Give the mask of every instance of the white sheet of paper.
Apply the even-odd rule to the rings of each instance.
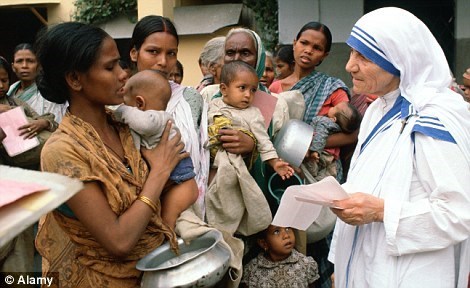
[[[307,185],[294,185],[287,188],[284,193],[281,199],[279,207],[272,223],[273,225],[283,227],[292,227],[301,230],[306,230],[318,217],[323,206],[333,207],[333,200],[341,200],[349,197],[348,193],[344,190],[334,177],[329,176],[318,182]]]

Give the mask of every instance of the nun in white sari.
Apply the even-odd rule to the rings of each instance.
[[[334,203],[339,209],[332,209],[338,217],[329,258],[335,265],[335,288],[348,287],[467,287],[470,259],[469,243],[470,229],[470,111],[469,104],[463,101],[462,97],[448,88],[452,80],[448,64],[441,48],[425,24],[409,12],[396,8],[382,8],[364,15],[355,25],[347,42],[352,49],[346,69],[352,75],[355,93],[368,93],[380,96],[367,110],[360,128],[359,139],[344,188],[351,193],[351,198]]]

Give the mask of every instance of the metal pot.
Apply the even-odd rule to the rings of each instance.
[[[313,136],[313,127],[302,121],[296,119],[292,119],[287,122],[281,129],[277,135],[274,142],[274,146],[280,158],[287,162],[295,167],[300,167],[301,164],[310,146]]]
[[[230,251],[221,244],[222,234],[216,230],[212,230],[191,241],[187,246],[182,239],[178,239],[178,243],[180,251],[180,255],[176,255],[172,252],[168,242],[162,245],[137,262],[136,268],[141,271],[144,271],[141,287],[212,287],[218,283],[223,278],[229,267]]]

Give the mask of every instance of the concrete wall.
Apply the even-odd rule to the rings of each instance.
[[[313,21],[318,21],[323,23],[329,27],[333,35],[333,42],[345,42],[354,24],[363,14],[363,0],[278,0],[279,10],[279,42],[282,44],[292,43],[293,40],[302,26],[308,22]]]
[[[62,0],[60,5],[56,5],[52,4],[47,6],[48,10],[48,23],[51,24],[55,24],[65,22],[72,21],[72,17],[75,10],[74,1],[72,0]]]
[[[200,70],[198,63],[199,56],[202,49],[206,42],[214,37],[221,36],[225,36],[228,32],[230,28],[225,28],[217,30],[214,34],[192,35],[180,36],[180,41],[178,55],[178,60],[182,63],[184,70],[184,75],[182,84],[188,86],[197,86],[201,80],[203,76]]]
[[[456,0],[456,4],[455,11],[456,15],[455,34],[456,39],[455,62],[456,64],[454,74],[456,79],[458,83],[462,83],[462,75],[465,70],[470,67],[470,13],[469,15],[470,7],[470,0]]]

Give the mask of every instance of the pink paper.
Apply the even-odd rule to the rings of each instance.
[[[39,145],[39,141],[36,137],[29,139],[23,139],[24,135],[19,137],[20,132],[18,128],[29,123],[25,115],[22,107],[17,107],[7,111],[0,114],[0,126],[6,134],[6,138],[2,142],[3,145],[9,156],[12,157],[22,153],[31,149]]]
[[[278,99],[276,97],[269,94],[263,91],[259,90],[257,90],[257,91],[252,102],[252,105],[260,110],[263,117],[264,117],[266,130],[268,128],[274,113],[275,108]]]
[[[32,183],[27,183],[10,180],[0,180],[0,207],[4,206],[13,202],[23,197],[31,194],[36,192],[45,191],[49,190],[49,187],[43,185]]]

